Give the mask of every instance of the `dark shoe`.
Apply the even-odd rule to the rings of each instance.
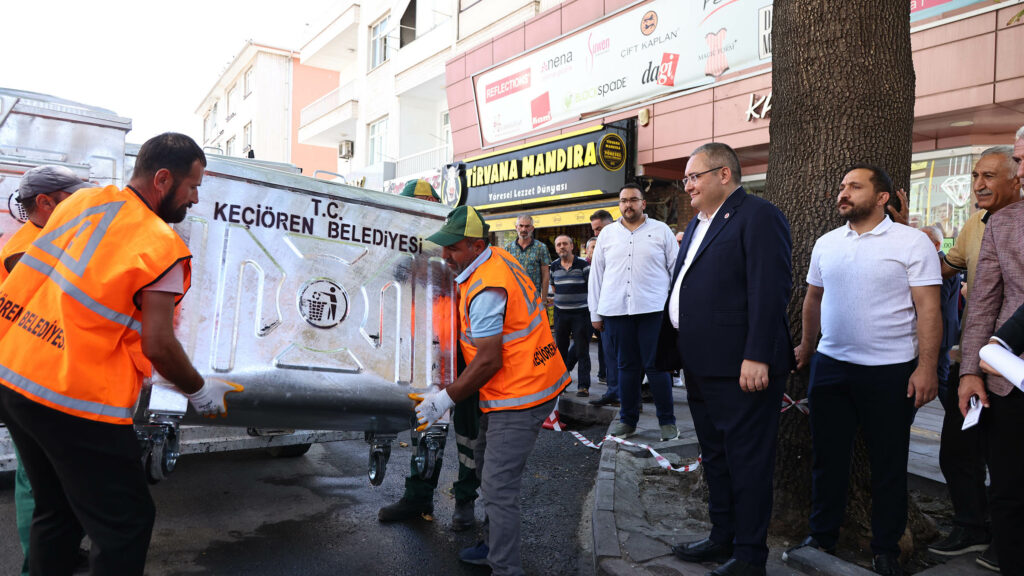
[[[649,392],[644,392],[641,396],[642,403],[650,403],[654,402],[654,398],[653,394]]]
[[[731,558],[733,549],[732,544],[718,544],[710,540],[710,537],[705,539],[693,542],[683,543],[673,547],[672,550],[675,556],[685,561],[697,563],[706,562],[726,562]]]
[[[576,395],[578,397],[589,397],[589,389],[585,388],[582,388],[577,390]]]
[[[766,572],[765,565],[758,566],[738,559],[732,558],[714,570],[709,572],[707,576],[765,576]]]
[[[459,560],[465,563],[471,564],[488,566],[487,556],[489,552],[489,548],[485,542],[479,541],[475,546],[464,548],[459,553]]]
[[[600,383],[606,383],[606,377],[603,375],[599,374],[597,378]]]
[[[903,576],[903,572],[897,556],[892,554],[874,555],[873,564],[873,571],[883,576]]]
[[[957,556],[972,552],[980,552],[986,549],[991,539],[984,529],[955,526],[947,537],[928,547],[929,552],[943,556]]]
[[[432,506],[425,506],[402,498],[397,502],[379,509],[378,518],[380,522],[392,522],[409,520],[421,517],[427,520],[432,520]]]
[[[460,503],[456,502],[452,518],[451,530],[457,532],[461,532],[469,529],[475,526],[476,521],[475,516],[475,501],[471,500],[466,502]]]
[[[982,553],[976,558],[976,563],[983,567],[996,572],[1000,571],[998,559],[995,544],[991,545]]]
[[[603,397],[593,400],[589,401],[589,404],[595,406],[612,406],[617,407],[621,405],[618,399],[614,397],[608,396],[601,396]]]
[[[829,554],[835,555],[836,549],[833,547],[829,548],[822,546],[816,538],[812,536],[808,536],[799,544],[788,549],[783,555],[783,560],[788,560],[788,556],[790,553],[802,548],[813,548],[821,550]]]

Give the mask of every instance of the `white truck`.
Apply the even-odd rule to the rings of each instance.
[[[437,247],[423,240],[440,226],[447,211],[443,206],[302,176],[295,166],[210,155],[197,206],[175,228],[193,253],[192,286],[176,313],[175,331],[200,374],[239,383],[245,390],[226,395],[227,415],[212,423],[190,412],[185,397],[157,376],[145,386],[135,413],[136,430],[145,450],[145,465],[153,483],[172,471],[180,454],[267,447],[275,455],[302,455],[312,443],[345,439],[361,433],[370,444],[369,475],[372,484],[382,482],[393,438],[415,422],[408,393],[449,383],[455,371],[453,281]],[[100,186],[127,183],[138,147],[124,144],[132,122],[109,111],[44,95],[0,88],[0,213],[0,246],[25,219],[14,197],[21,174],[39,164],[62,164]],[[423,473],[431,474],[445,428],[439,426],[418,443]],[[13,449],[5,428],[0,428],[0,471],[13,469]]]

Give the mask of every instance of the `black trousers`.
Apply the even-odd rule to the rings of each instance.
[[[954,523],[961,526],[985,530],[988,520],[988,498],[986,490],[986,462],[982,428],[978,426],[962,431],[963,419],[958,402],[959,365],[952,365],[950,372],[950,378],[946,386],[940,386],[940,401],[944,409],[944,415],[941,433],[939,457],[940,468],[946,481],[954,513]]]
[[[30,536],[30,572],[32,576],[63,576],[72,574],[83,530],[91,539],[91,575],[131,576],[143,574],[155,513],[141,461],[141,449],[132,426],[102,423],[69,415],[34,402],[0,384],[0,416],[7,425],[32,486],[36,504]]]
[[[554,314],[555,339],[557,347],[565,362],[568,371],[572,370],[570,363],[573,359],[577,363],[578,369],[577,388],[587,390],[591,383],[591,364],[589,346],[593,330],[588,309],[572,310],[565,310],[555,307]],[[574,358],[570,359],[569,349],[570,339],[574,342]]]
[[[899,554],[898,542],[905,530],[907,519],[907,473],[910,433],[914,412],[913,399],[906,397],[908,381],[917,363],[916,359],[905,363],[877,366],[865,366],[837,360],[817,352],[812,360],[808,395],[812,441],[812,508],[810,522],[810,532],[825,547],[835,547],[844,516],[854,440],[858,426],[862,429],[871,464],[872,530],[871,548],[874,554]]]
[[[701,450],[703,471],[709,487],[709,515],[712,522],[711,540],[720,544],[733,542],[735,558],[763,567],[767,560],[768,550],[766,542],[773,497],[773,478],[781,402],[787,375],[772,375],[768,389],[758,392],[744,392],[735,378],[704,378],[684,371],[688,402]]]
[[[1001,573],[1005,575],[1024,576],[1024,393],[1015,388],[1009,395],[1002,397],[988,392],[990,408],[983,411],[981,423],[986,439],[989,467],[991,475],[991,512],[994,542],[998,551]]]

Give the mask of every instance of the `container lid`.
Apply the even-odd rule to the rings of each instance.
[[[0,119],[6,117],[13,105],[13,112],[31,115],[42,115],[77,122],[86,123],[120,129],[126,132],[131,131],[131,119],[121,117],[112,111],[67,100],[44,94],[0,87]]]

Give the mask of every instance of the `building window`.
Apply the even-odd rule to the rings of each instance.
[[[244,97],[248,97],[252,93],[254,86],[254,70],[252,66],[245,71],[244,76]]]
[[[371,27],[370,50],[370,69],[375,68],[388,60],[389,55],[387,33],[387,29],[390,17],[386,16]]]
[[[368,125],[368,150],[367,165],[372,165],[381,162],[384,158],[384,147],[386,142],[387,122],[387,116]]]
[[[210,139],[212,134],[211,115],[209,112],[204,116],[203,126],[203,130],[204,142],[208,142]]]
[[[442,155],[442,160],[447,163],[451,161],[452,157],[452,135],[450,123],[450,116],[448,111],[444,111],[441,115],[440,127],[443,144]]]
[[[218,103],[215,102],[204,119],[204,140],[207,142],[217,137],[217,121]]]
[[[236,137],[232,137],[227,140],[225,150],[225,155],[229,156],[233,156],[235,152]]]
[[[244,126],[243,133],[243,153],[249,153],[252,149],[252,123],[250,122]]]
[[[237,84],[231,86],[227,92],[226,105],[226,121],[230,121],[234,117],[237,112],[236,108],[237,106]]]

